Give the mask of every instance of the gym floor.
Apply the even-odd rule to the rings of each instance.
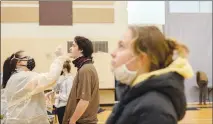
[[[181,124],[212,124],[212,104],[203,105],[189,104],[188,107],[192,110],[187,110],[186,114],[183,120],[178,123]],[[105,110],[105,111],[99,114],[98,115],[99,123],[97,124],[105,124],[105,120],[106,121],[108,117],[111,112],[112,107],[101,107],[107,110]]]

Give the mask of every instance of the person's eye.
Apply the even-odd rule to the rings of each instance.
[[[125,49],[126,47],[123,41],[119,41],[118,44],[118,49]]]
[[[118,48],[124,48],[126,47],[122,44],[118,44]]]
[[[120,48],[124,47],[123,46],[119,44],[118,47]]]

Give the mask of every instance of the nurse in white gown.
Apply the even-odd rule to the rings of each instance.
[[[68,58],[68,56],[62,55],[62,53],[59,49],[56,53],[57,57],[53,62],[51,65],[48,73],[43,73],[43,74],[30,71],[35,67],[35,63],[32,58],[22,51],[14,54],[10,57],[7,59],[10,59],[10,67],[11,65],[10,71],[12,72],[10,77],[5,88],[5,95],[7,102],[7,111],[5,120],[5,124],[49,124],[46,107],[45,102],[44,90],[54,86],[56,82],[56,81],[59,77],[63,66],[63,64]]]

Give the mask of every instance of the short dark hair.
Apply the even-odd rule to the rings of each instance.
[[[74,39],[75,43],[77,44],[79,49],[83,51],[82,53],[84,57],[87,57],[92,59],[93,48],[93,44],[92,43],[89,39],[82,36],[76,36]]]
[[[18,62],[18,59],[16,59],[21,57],[21,53],[25,51],[21,50],[13,54],[4,61],[3,68],[3,78],[2,87],[5,88],[8,81],[14,71],[15,71],[17,62]]]

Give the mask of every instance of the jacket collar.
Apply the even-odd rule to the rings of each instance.
[[[136,77],[136,79],[132,82],[131,86],[134,86],[143,81],[153,76],[157,76],[171,72],[175,72],[179,74],[185,78],[186,79],[193,77],[193,72],[192,68],[187,59],[180,57],[179,56],[176,60],[167,67],[166,68],[151,72],[150,73],[142,74]]]

